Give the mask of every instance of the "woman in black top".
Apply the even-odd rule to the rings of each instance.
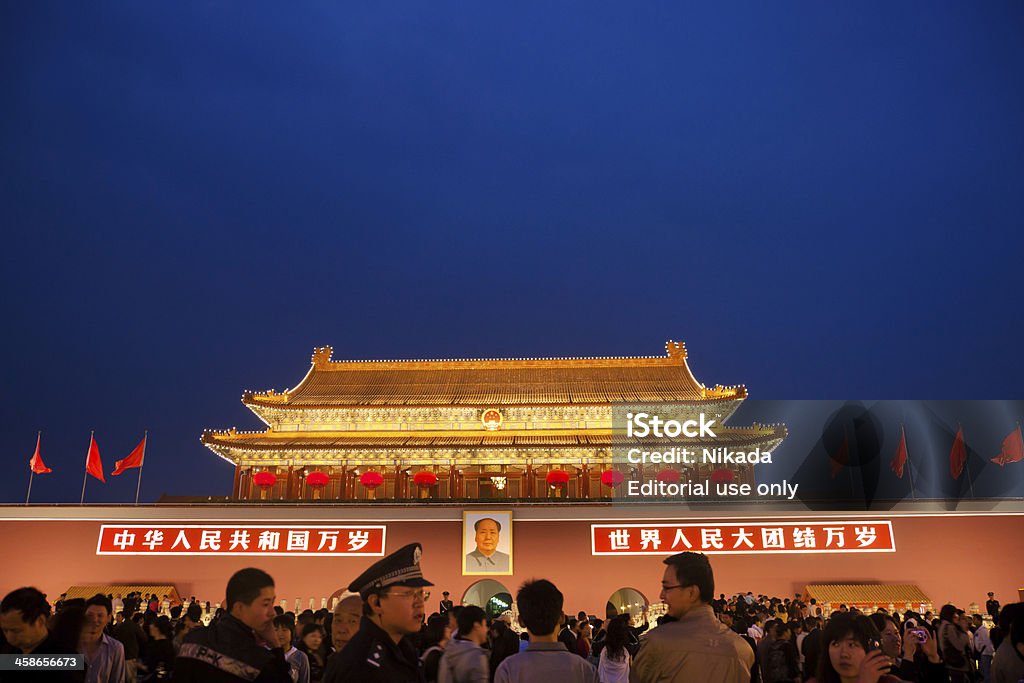
[[[150,622],[147,629],[150,638],[142,663],[146,673],[140,680],[144,681],[157,681],[170,679],[175,656],[172,627],[167,616],[161,616]]]

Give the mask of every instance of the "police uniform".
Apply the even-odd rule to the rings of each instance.
[[[425,679],[423,670],[410,636],[405,636],[396,644],[387,632],[364,615],[358,632],[346,646],[330,658],[323,679],[323,683],[422,683]],[[415,543],[407,545],[376,563],[351,583],[347,589],[359,593],[363,600],[375,589],[393,586],[424,587],[434,585],[424,579],[419,565],[421,546]]]
[[[194,681],[206,683],[237,683],[244,680],[253,683],[292,683],[289,665],[285,659],[281,648],[268,649],[258,643],[252,628],[230,615],[226,615],[208,627],[194,629],[186,636],[175,660],[173,676],[174,681]]]

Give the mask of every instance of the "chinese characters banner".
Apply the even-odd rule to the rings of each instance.
[[[385,545],[385,526],[271,526],[177,525],[105,525],[101,526],[97,547],[97,555],[237,555],[334,556],[342,555],[383,556]]]
[[[890,521],[829,521],[813,522],[701,524],[623,524],[592,524],[592,555],[664,555],[687,551],[694,551],[711,554],[823,553],[862,552],[895,552],[895,541]]]

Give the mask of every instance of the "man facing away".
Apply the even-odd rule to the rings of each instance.
[[[588,661],[568,651],[558,638],[558,630],[563,617],[563,595],[551,582],[543,579],[524,583],[518,591],[516,601],[519,611],[519,623],[529,631],[529,643],[525,650],[502,661],[495,672],[494,683],[532,683],[536,681],[553,681],[559,683],[598,683],[597,671]]]
[[[662,625],[648,633],[633,663],[630,674],[630,683],[682,683],[692,681],[707,683],[749,683],[754,655],[747,643],[716,619],[710,603],[714,595],[714,577],[708,558],[701,553],[683,552],[665,559],[666,568],[662,580],[661,597],[667,606],[667,614],[677,620]]]
[[[279,644],[273,621],[276,615],[274,608],[275,596],[274,582],[270,575],[257,568],[245,568],[235,573],[228,581],[225,600],[226,614],[208,627],[195,629],[185,637],[174,666],[174,681],[205,683],[236,683],[241,680],[250,683],[292,683],[291,669]]]
[[[106,628],[111,622],[111,601],[104,594],[97,594],[86,602],[85,620],[80,639],[80,647],[86,662],[86,683],[126,683],[126,663],[124,647],[121,642],[105,633]]]
[[[440,660],[438,667],[438,683],[489,683],[489,667],[487,658],[482,647],[487,641],[488,632],[486,615],[482,608],[475,606],[465,606],[457,615],[458,630],[456,636],[450,640]]]
[[[61,643],[49,631],[47,624],[50,613],[50,606],[41,592],[31,586],[13,590],[0,601],[0,624],[6,643],[0,652],[4,654],[47,656],[75,654],[74,643]],[[84,680],[84,671],[0,671],[0,680],[4,683],[26,681],[63,683],[80,682]]]

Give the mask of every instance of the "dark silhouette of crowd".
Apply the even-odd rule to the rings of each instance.
[[[512,683],[540,681],[598,683],[721,681],[768,683],[1020,683],[1024,678],[1024,602],[1001,606],[990,592],[984,614],[969,614],[953,605],[943,605],[938,613],[841,606],[834,611],[800,595],[780,598],[750,593],[716,597],[710,559],[696,552],[666,557],[660,596],[665,611],[653,629],[623,613],[600,619],[583,611],[568,616],[559,587],[542,578],[524,582],[517,591],[515,624],[507,614],[490,615],[478,606],[453,604],[446,591],[437,611],[427,614],[430,583],[419,568],[422,547],[412,543],[377,562],[348,586],[350,593],[329,609],[288,612],[277,604],[273,578],[258,568],[241,569],[228,579],[223,607],[214,611],[194,598],[171,609],[155,595],[97,595],[87,599],[59,599],[52,608],[42,593],[28,586],[9,593],[0,604],[3,653],[22,655],[78,654],[85,668],[56,671],[0,670],[0,681],[64,681],[114,683],[161,680],[219,682],[342,683],[360,681],[463,683]]]

